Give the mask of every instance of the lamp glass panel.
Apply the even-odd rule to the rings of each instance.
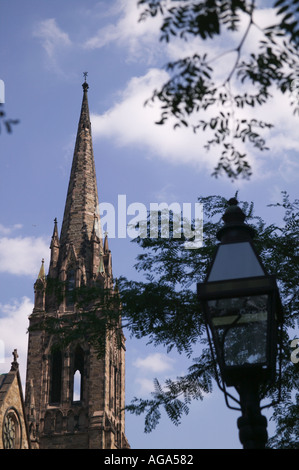
[[[239,243],[231,243],[219,245],[214,262],[208,277],[209,282],[222,280],[235,279],[250,277],[262,276],[265,275],[264,271],[250,243],[248,242],[243,242]]]
[[[208,302],[212,325],[217,337],[219,348],[226,366],[239,366],[247,364],[265,364],[267,361],[267,321],[268,299],[268,295],[259,295],[215,300]]]

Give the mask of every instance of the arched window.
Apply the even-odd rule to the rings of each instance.
[[[82,348],[78,345],[75,350],[74,354],[73,379],[72,383],[73,387],[72,394],[72,402],[82,402],[83,398],[83,391],[84,385],[83,381],[84,373],[84,352]]]
[[[76,283],[75,274],[75,269],[69,269],[67,273],[66,292],[66,305],[69,306],[73,306],[74,304],[74,298]]]
[[[114,411],[116,414],[117,410],[117,395],[118,390],[117,388],[118,376],[118,372],[116,367],[114,367]]]
[[[81,374],[79,370],[76,370],[73,377],[73,402],[77,401],[81,401]]]
[[[21,435],[21,429],[20,420],[17,411],[13,408],[9,408],[6,412],[4,417],[2,435],[3,443],[3,449],[20,449],[22,440]]]
[[[54,404],[55,403],[60,403],[61,399],[62,374],[62,354],[59,349],[55,349],[51,355],[51,372],[50,395],[50,403]]]

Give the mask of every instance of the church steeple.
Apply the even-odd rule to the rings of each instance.
[[[83,97],[79,122],[68,189],[62,226],[60,240],[60,259],[62,260],[66,255],[67,246],[72,243],[76,252],[79,257],[86,256],[86,240],[90,240],[94,227],[94,219],[96,215],[99,221],[98,206],[98,196],[95,167],[92,140],[91,127],[88,100],[88,90],[89,86],[85,79],[83,86]],[[96,234],[100,237],[100,233]]]
[[[45,319],[51,320],[55,318],[70,325],[82,320],[89,313],[96,314],[97,318],[102,316],[101,296],[102,288],[108,289],[110,295],[114,295],[111,256],[107,236],[105,242],[102,240],[98,207],[98,196],[88,102],[88,86],[85,75],[82,104],[60,238],[59,238],[56,218],[50,247],[51,253],[49,275],[45,277],[44,262],[34,285],[35,293],[35,305],[29,320],[26,390],[26,411],[28,420],[32,425],[31,439],[35,448],[54,449],[117,449],[129,447],[125,434],[125,339],[122,334],[120,344],[114,331],[108,331],[104,342],[105,352],[100,358],[95,347],[82,332],[69,344],[59,344],[57,332],[52,333],[45,328]],[[80,286],[84,286],[83,292],[89,291],[84,287],[99,287],[99,297],[83,306],[73,294]]]

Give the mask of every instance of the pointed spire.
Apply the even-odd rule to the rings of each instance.
[[[42,259],[42,262],[41,267],[39,272],[38,277],[37,279],[41,279],[44,280],[46,276],[45,275],[44,263],[44,259]]]
[[[55,217],[54,222],[54,228],[50,246],[51,254],[50,258],[49,271],[49,275],[51,278],[55,278],[57,274],[56,271],[59,255],[60,245],[58,233],[57,223],[57,219]]]
[[[99,262],[98,273],[103,274],[105,273],[105,269],[104,265],[103,256],[104,255],[100,254],[100,258]]]
[[[109,250],[108,241],[108,234],[106,231],[105,235],[104,246],[104,261],[105,271],[107,275],[110,279],[110,283],[112,280],[112,260],[111,251]]]
[[[42,262],[40,270],[36,281],[34,285],[34,294],[35,292],[34,306],[33,313],[36,312],[40,312],[40,311],[45,309],[45,296],[46,282],[46,278],[44,266],[44,259],[42,259]]]
[[[104,246],[104,252],[106,255],[109,251],[108,240],[108,234],[106,231],[105,235]]]
[[[54,221],[54,228],[51,242],[50,249],[53,249],[55,247],[59,247],[59,238],[57,224],[57,218],[55,218]]]
[[[87,84],[86,79],[85,77],[85,81],[82,85],[83,89],[83,97],[79,124],[78,133],[80,128],[80,127],[87,128],[91,129],[89,111],[88,99],[87,94],[89,87],[88,82]]]
[[[86,81],[86,72],[85,75],[85,81],[82,85],[83,89],[83,96],[80,116],[70,178],[61,232],[60,241],[61,250],[65,250],[66,244],[72,242],[78,256],[84,255],[86,246],[86,239],[90,239],[94,226],[94,214],[98,214],[98,197],[96,177],[91,130],[87,92],[89,87]]]

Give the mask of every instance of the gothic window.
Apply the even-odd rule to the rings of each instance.
[[[84,365],[84,352],[80,346],[77,346],[74,353],[73,379],[73,392],[72,396],[73,398],[73,402],[78,401],[82,402],[83,398],[83,385]]]
[[[74,372],[73,389],[73,402],[77,401],[81,401],[81,374],[79,370],[76,370],[75,374]]]
[[[118,371],[117,367],[113,364],[111,359],[110,358],[109,373],[109,407],[116,413],[117,405],[117,401],[118,381]]]
[[[76,284],[75,275],[75,269],[69,269],[67,274],[66,291],[66,305],[69,306],[73,306],[74,304],[74,297]]]
[[[21,448],[21,427],[19,417],[15,409],[11,408],[6,411],[4,418],[2,436],[4,449],[17,449]]]
[[[118,368],[114,367],[114,411],[116,414],[117,408],[117,374],[118,376],[117,372],[117,369]]]
[[[111,358],[110,357],[109,368],[109,406],[110,410],[112,408],[113,398],[113,388],[112,390],[113,385],[112,378],[113,370]]]
[[[62,377],[62,354],[60,350],[56,349],[51,355],[51,372],[50,395],[50,403],[54,404],[55,403],[60,403],[61,399]]]

